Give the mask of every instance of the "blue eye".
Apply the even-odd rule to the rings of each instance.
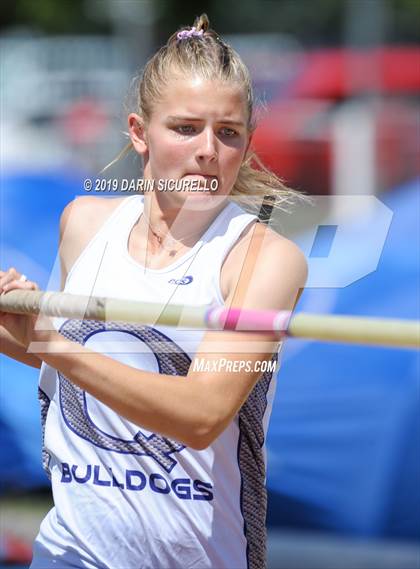
[[[175,127],[175,131],[179,133],[179,134],[188,135],[193,134],[195,131],[195,127],[191,125],[182,125]]]
[[[238,134],[235,130],[228,127],[223,127],[221,130],[223,135],[228,137],[232,137],[237,135]]]

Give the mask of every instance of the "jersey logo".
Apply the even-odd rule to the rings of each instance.
[[[171,456],[187,447],[183,444],[155,433],[144,432],[140,429],[130,441],[108,433],[96,424],[88,409],[86,392],[67,379],[61,372],[57,371],[59,380],[59,392],[61,413],[68,428],[80,437],[99,447],[108,451],[120,453],[151,457],[163,468],[169,473],[178,462]],[[67,338],[83,345],[95,334],[107,332],[123,332],[136,338],[150,349],[157,361],[158,368],[161,373],[169,375],[187,375],[191,362],[189,356],[172,340],[154,328],[147,326],[134,325],[115,322],[100,322],[85,320],[68,320],[60,327],[60,333]],[[167,345],[168,349],[162,350],[162,345]]]
[[[181,285],[186,285],[190,284],[193,280],[193,276],[189,275],[190,276],[186,276],[180,279],[171,279],[167,282],[170,284]]]

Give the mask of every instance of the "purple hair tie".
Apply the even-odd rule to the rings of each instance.
[[[198,32],[194,26],[189,30],[183,30],[177,34],[177,39],[181,40],[186,39],[192,37],[202,37],[204,32],[201,28]]]

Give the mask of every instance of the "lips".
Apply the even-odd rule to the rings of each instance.
[[[204,174],[200,173],[189,173],[185,175],[182,177],[187,178],[193,178],[207,180],[217,179],[217,176],[213,175]]]

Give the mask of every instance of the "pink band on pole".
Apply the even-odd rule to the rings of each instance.
[[[207,314],[207,321],[212,328],[227,330],[246,331],[273,331],[286,333],[288,324],[291,316],[291,311],[256,310],[235,308],[231,309],[220,307],[210,308]]]
[[[235,330],[237,326],[238,321],[241,314],[241,310],[236,308],[231,309],[224,309],[222,313],[221,313],[219,317],[223,326],[223,329],[228,330]]]

